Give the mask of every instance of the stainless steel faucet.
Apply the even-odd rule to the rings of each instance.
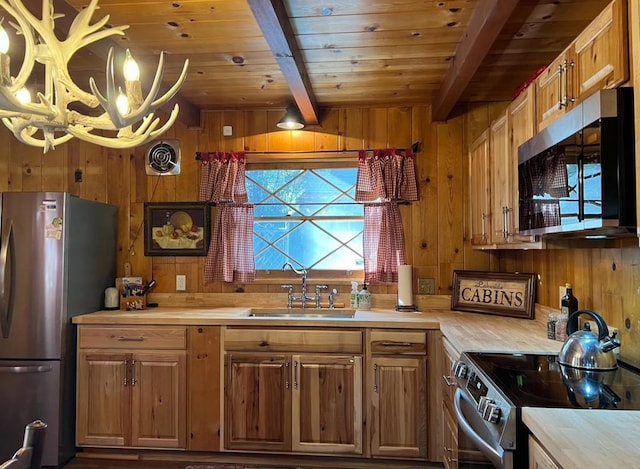
[[[311,297],[307,295],[307,268],[296,269],[291,263],[287,262],[281,267],[284,272],[287,268],[287,267],[297,274],[302,276],[302,284],[301,295],[297,297],[293,295],[293,289],[291,288],[288,289],[288,307],[291,308],[293,301],[298,300],[302,302],[302,308],[305,308],[308,301],[316,301],[316,307],[319,308],[319,295],[317,292],[316,297]],[[283,288],[287,288],[284,285]]]

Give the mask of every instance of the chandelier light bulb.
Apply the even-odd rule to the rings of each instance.
[[[6,31],[2,25],[0,20],[0,53],[5,54],[7,54],[9,49],[9,37]]]
[[[123,90],[119,90],[119,93],[116,100],[116,106],[118,110],[119,113],[123,116],[124,116],[129,113],[129,101],[127,97],[122,91]]]
[[[125,58],[123,66],[123,73],[126,81],[136,81],[140,79],[140,72],[139,67],[134,59],[131,54],[129,49],[127,49]]]
[[[16,91],[15,96],[20,103],[23,104],[27,104],[31,102],[31,95],[29,91],[26,87],[23,87]]]

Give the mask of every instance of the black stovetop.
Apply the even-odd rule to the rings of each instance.
[[[619,361],[618,369],[607,371],[587,371],[566,367],[557,363],[557,355],[538,354],[467,352],[466,353],[473,362],[512,403],[516,407],[542,407],[640,410],[640,371]]]

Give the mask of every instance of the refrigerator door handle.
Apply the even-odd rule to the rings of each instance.
[[[4,338],[8,338],[9,336],[13,311],[13,303],[14,295],[13,288],[15,272],[14,257],[12,254],[14,250],[14,236],[13,223],[10,219],[3,230],[0,240],[0,329]],[[7,269],[10,268],[9,273],[10,275],[8,287],[8,291],[5,289],[7,277]]]
[[[0,374],[7,374],[30,373],[38,373],[51,372],[53,368],[49,365],[35,365],[33,366],[0,366]]]

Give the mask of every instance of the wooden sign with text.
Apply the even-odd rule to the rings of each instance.
[[[530,319],[534,318],[537,275],[532,273],[503,273],[476,271],[453,271],[453,287],[451,309],[453,310],[473,312]]]

